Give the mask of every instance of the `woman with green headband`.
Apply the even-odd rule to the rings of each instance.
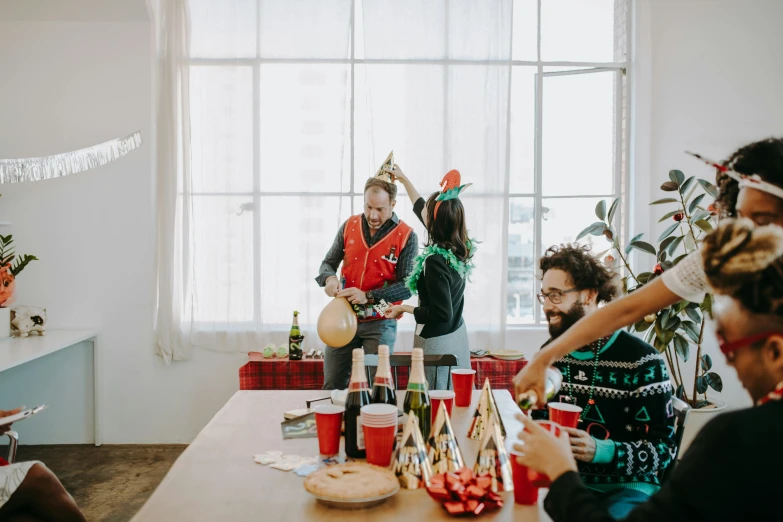
[[[466,328],[463,318],[465,284],[473,267],[474,242],[468,238],[464,208],[458,196],[468,185],[460,185],[460,173],[453,169],[443,177],[440,191],[433,193],[426,202],[398,166],[394,165],[391,172],[394,178],[402,183],[413,205],[414,212],[428,231],[427,245],[414,262],[414,268],[406,282],[412,293],[419,295],[419,306],[401,305],[392,306],[387,312],[387,317],[395,318],[404,313],[413,313],[417,323],[413,347],[423,348],[425,355],[450,354],[457,355],[459,368],[470,369],[470,355]],[[450,386],[447,368],[438,368],[437,383],[439,388],[447,390]],[[431,389],[435,381],[435,368],[427,367],[425,373]]]

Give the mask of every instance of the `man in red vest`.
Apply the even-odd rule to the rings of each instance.
[[[418,252],[416,233],[393,212],[396,201],[397,188],[383,168],[377,176],[366,181],[364,195],[364,212],[348,219],[339,229],[334,242],[322,263],[319,274],[316,280],[329,297],[344,297],[353,305],[357,313],[359,323],[356,335],[347,345],[340,347],[327,347],[324,360],[324,389],[346,389],[349,381],[352,361],[352,349],[364,346],[366,353],[376,354],[379,344],[389,345],[391,354],[395,343],[397,326],[396,320],[386,318],[372,307],[383,300],[390,304],[398,304],[412,296],[404,282],[412,269],[413,262]],[[337,275],[337,269],[342,261],[341,279]]]

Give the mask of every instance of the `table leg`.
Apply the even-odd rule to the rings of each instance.
[[[100,428],[101,426],[99,382],[100,382],[100,374],[99,353],[97,346],[96,338],[93,338],[88,341],[92,343],[93,365],[93,400],[94,438],[94,443],[96,447],[102,445],[102,436]]]

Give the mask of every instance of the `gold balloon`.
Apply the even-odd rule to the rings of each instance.
[[[320,338],[327,346],[338,348],[344,346],[350,342],[356,334],[358,325],[356,314],[347,299],[342,297],[337,297],[332,300],[322,311],[319,317],[317,325],[317,331]]]

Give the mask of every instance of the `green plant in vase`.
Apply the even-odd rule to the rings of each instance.
[[[0,235],[0,307],[9,307],[15,292],[15,280],[18,275],[30,262],[38,259],[36,256],[25,254],[18,258],[14,252],[13,236],[10,234],[6,236]]]
[[[614,221],[620,199],[615,199],[607,210],[606,201],[600,201],[594,210],[599,220],[585,228],[577,237],[577,241],[588,235],[603,236],[611,243],[610,248],[599,255],[607,254],[603,261],[623,271],[622,288],[625,295],[634,292],[672,268],[689,254],[697,250],[704,236],[713,230],[713,222],[716,217],[715,207],[702,205],[706,197],[717,198],[717,188],[709,182],[692,176],[688,178],[679,170],[669,171],[669,179],[660,188],[672,196],[654,201],[650,204],[670,209],[658,221],[670,223],[657,240],[657,248],[643,239],[643,234],[634,235],[627,245],[622,246]],[[709,355],[703,352],[704,326],[704,314],[711,314],[712,297],[709,293],[701,303],[682,301],[648,316],[628,328],[644,334],[644,339],[665,355],[675,386],[675,396],[687,402],[694,408],[702,408],[709,405],[706,394],[709,387],[719,392],[723,389],[721,377],[712,370],[712,361]],[[650,255],[650,270],[636,274],[631,268],[629,258],[635,250]],[[688,363],[692,364],[693,388],[686,390],[682,371],[688,372]]]

